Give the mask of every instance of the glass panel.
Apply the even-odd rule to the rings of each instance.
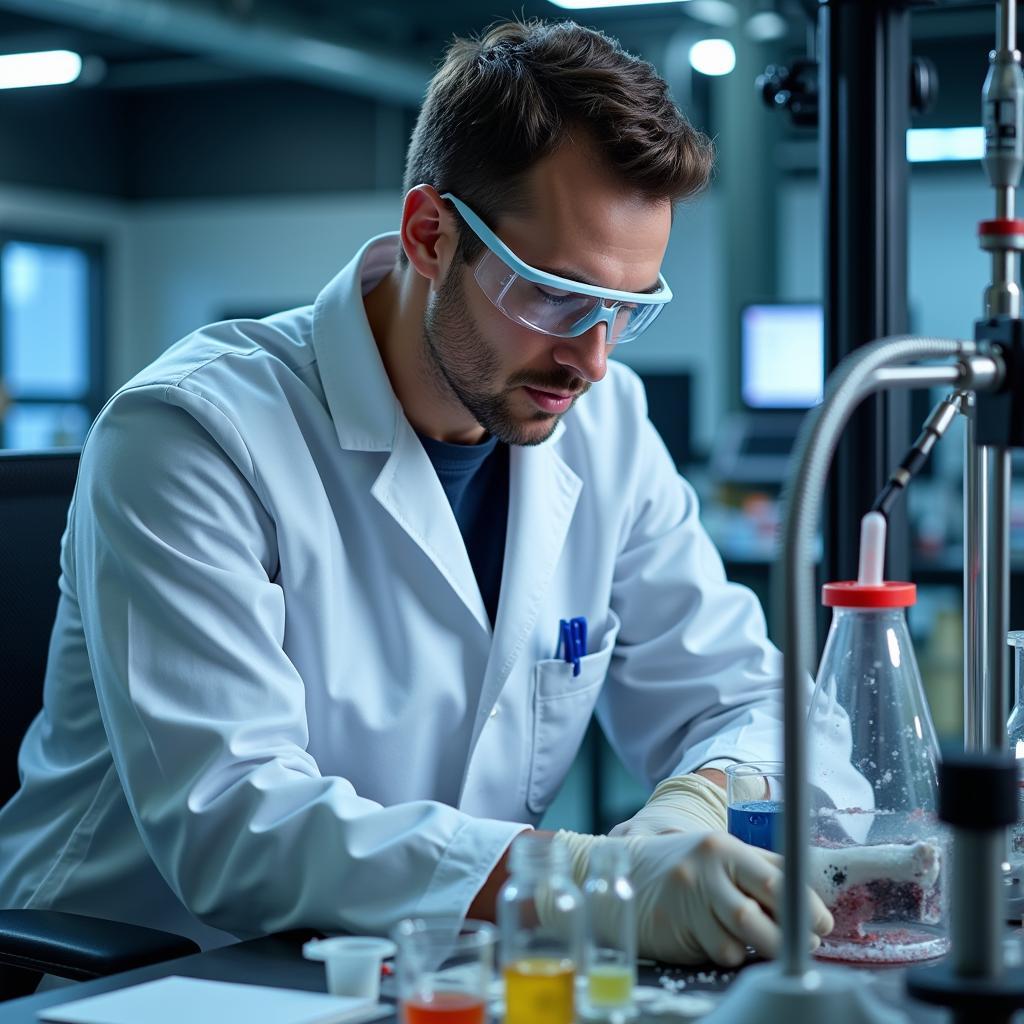
[[[10,449],[32,450],[81,445],[91,421],[88,409],[82,404],[15,404],[10,406],[2,422],[4,447]]]
[[[3,302],[3,363],[0,374],[10,395],[14,398],[25,396],[80,398],[87,394],[89,387],[89,264],[87,252],[75,247],[9,241],[0,254]]]

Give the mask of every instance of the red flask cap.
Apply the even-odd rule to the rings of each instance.
[[[916,584],[908,582],[886,581],[878,585],[863,585],[855,581],[844,581],[825,584],[822,589],[822,602],[827,607],[866,608],[887,608],[908,607],[916,604]]]

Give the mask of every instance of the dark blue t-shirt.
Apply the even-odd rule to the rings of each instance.
[[[509,447],[492,437],[477,445],[466,445],[443,442],[419,434],[419,438],[434,467],[452,508],[463,538],[491,623],[495,622],[500,592],[507,523],[509,491]]]

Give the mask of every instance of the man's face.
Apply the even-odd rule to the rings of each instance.
[[[426,309],[424,333],[427,356],[445,391],[456,399],[488,433],[509,444],[532,445],[545,441],[577,398],[605,375],[607,358],[614,346],[605,344],[605,326],[600,323],[575,339],[544,335],[513,322],[492,305],[473,278],[473,268],[456,259]],[[670,203],[648,201],[628,193],[601,167],[588,148],[567,145],[534,166],[526,177],[530,212],[501,218],[496,233],[526,263],[561,276],[623,291],[648,291],[657,281],[671,226]]]

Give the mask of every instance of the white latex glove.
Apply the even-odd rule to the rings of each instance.
[[[673,963],[702,963],[710,960],[731,968],[743,963],[748,945],[765,957],[775,957],[781,945],[781,931],[778,925],[783,880],[780,856],[748,845],[725,833],[675,834],[630,837],[620,840],[562,832],[558,834],[569,850],[574,880],[580,885],[585,879],[590,852],[596,843],[626,842],[631,858],[630,874],[635,894],[639,955]],[[833,918],[818,895],[810,890],[808,895],[813,933],[806,938],[812,951],[833,927]],[[598,931],[615,928],[615,922],[597,922]]]
[[[703,776],[695,774],[667,778],[657,786],[645,805],[632,818],[615,826],[609,834],[614,837],[661,834],[666,832],[701,833],[715,830],[727,831],[727,802],[725,789]],[[741,800],[761,799],[764,795],[762,779],[755,778],[748,780],[737,780],[738,785],[744,785],[751,791],[738,794]]]

